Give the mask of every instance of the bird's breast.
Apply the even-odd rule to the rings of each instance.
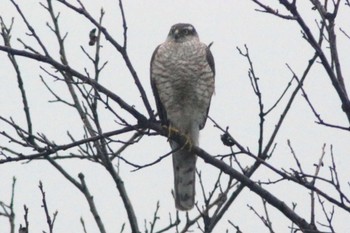
[[[158,55],[155,59],[153,65],[153,74],[156,78],[155,79],[160,99],[166,110],[169,120],[174,119],[178,120],[185,119],[196,119],[200,116],[205,115],[210,103],[211,97],[214,91],[214,75],[206,59],[206,45],[199,43],[182,43],[179,45],[165,45],[158,50]]]

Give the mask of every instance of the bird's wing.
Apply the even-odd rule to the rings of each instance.
[[[166,111],[160,99],[157,86],[155,81],[156,77],[153,74],[153,63],[156,55],[160,46],[160,44],[155,50],[153,53],[151,60],[150,67],[150,77],[152,90],[155,98],[157,109],[159,116],[162,125],[168,125],[168,123]]]
[[[207,61],[213,73],[213,79],[215,76],[215,64],[213,56],[210,50],[211,45],[212,47],[213,42],[212,42],[207,46],[206,51],[206,55]]]
[[[209,44],[206,49],[206,57],[208,64],[210,68],[213,73],[213,77],[211,78],[215,79],[215,64],[213,56],[210,50],[210,48],[213,43],[213,42]],[[200,130],[204,128],[207,119],[210,106],[210,101],[212,100],[209,100],[208,109],[207,107],[206,117],[205,115],[204,120],[200,125]]]

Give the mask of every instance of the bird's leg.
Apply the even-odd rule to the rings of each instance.
[[[170,126],[172,125],[166,126],[167,125],[162,125],[162,127],[166,129],[168,133],[167,138],[168,136],[168,141],[172,135],[173,134],[180,134],[180,132],[177,128]]]
[[[188,149],[186,150],[191,151],[193,146],[192,140],[190,139],[189,135],[185,134],[183,134],[181,133],[182,136],[186,138],[185,142],[182,147],[181,149]]]
[[[185,138],[185,141],[181,148],[182,149],[188,149],[186,150],[191,151],[193,146],[192,140],[190,139],[189,135],[182,133],[181,131],[174,127],[170,125],[168,126],[163,125],[162,127],[166,129],[168,132],[168,141],[173,134],[177,135],[176,134],[180,135]]]

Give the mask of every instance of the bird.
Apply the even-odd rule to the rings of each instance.
[[[215,68],[214,59],[210,49],[212,43],[208,46],[200,41],[198,34],[194,26],[188,23],[177,23],[171,27],[165,42],[157,46],[151,58],[150,73],[151,85],[157,108],[158,113],[162,126],[167,127],[169,133],[176,131],[187,138],[189,146],[180,145],[173,140],[169,140],[172,152],[174,179],[174,190],[175,206],[178,210],[187,211],[193,209],[195,202],[195,185],[196,165],[197,155],[190,149],[194,146],[199,146],[199,131],[205,127],[211,100],[215,87]]]

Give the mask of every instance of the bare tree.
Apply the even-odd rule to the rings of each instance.
[[[230,209],[246,187],[262,200],[262,208],[250,205],[248,207],[264,225],[269,232],[277,232],[274,228],[274,221],[269,214],[273,206],[281,216],[285,216],[291,223],[289,232],[336,232],[337,227],[333,222],[335,208],[350,213],[350,196],[344,182],[339,178],[336,158],[332,146],[324,145],[312,172],[305,169],[293,147],[291,141],[287,142],[291,158],[296,162],[289,169],[282,169],[270,163],[269,159],[274,156],[277,142],[276,138],[281,129],[289,126],[284,124],[297,96],[301,94],[313,113],[317,124],[348,133],[350,129],[350,104],[343,67],[347,63],[342,61],[336,35],[350,38],[346,30],[336,26],[336,21],[340,8],[350,11],[349,1],[321,1],[309,0],[312,7],[310,11],[317,12],[316,24],[319,30],[313,30],[298,8],[297,1],[276,1],[276,10],[262,1],[252,0],[261,13],[269,14],[277,20],[290,21],[300,27],[301,36],[314,52],[301,72],[296,72],[288,63],[286,68],[290,71],[290,79],[280,90],[280,95],[269,108],[263,98],[258,72],[255,67],[249,46],[237,47],[238,54],[247,62],[249,80],[257,102],[259,122],[257,151],[249,150],[251,145],[244,145],[237,135],[232,134],[229,128],[220,124],[220,119],[209,119],[221,134],[222,147],[228,149],[229,153],[215,156],[198,147],[191,148],[202,160],[219,172],[213,185],[210,189],[200,170],[197,171],[201,201],[198,201],[192,215],[180,216],[173,207],[169,208],[169,221],[165,224],[159,221],[159,202],[150,221],[145,222],[145,229],[141,231],[140,220],[135,211],[123,178],[119,172],[120,166],[127,166],[136,171],[157,164],[170,155],[171,151],[146,164],[135,163],[122,155],[124,151],[135,146],[144,139],[156,136],[167,137],[183,144],[187,141],[181,134],[169,134],[166,128],[162,127],[150,103],[151,102],[129,57],[128,48],[128,27],[122,1],[118,1],[123,32],[121,41],[115,39],[109,29],[104,26],[105,10],[101,9],[100,16],[96,18],[87,10],[82,1],[48,0],[40,4],[49,17],[47,26],[55,37],[58,51],[53,51],[28,18],[16,0],[10,0],[17,11],[16,20],[20,20],[24,23],[31,42],[27,42],[24,38],[18,38],[21,47],[11,45],[15,19],[0,18],[2,42],[0,51],[8,56],[16,75],[25,121],[25,125],[12,118],[0,115],[1,124],[6,126],[6,130],[0,130],[0,136],[8,142],[0,145],[0,164],[7,164],[20,161],[32,163],[41,160],[47,161],[69,182],[83,195],[100,232],[107,232],[98,208],[82,173],[76,177],[70,174],[61,161],[84,160],[103,166],[113,180],[129,222],[121,226],[121,232],[187,232],[193,230],[204,232],[215,232],[219,222],[223,222]],[[81,138],[76,138],[67,130],[68,142],[57,143],[44,132],[38,132],[34,130],[28,92],[24,83],[25,76],[18,61],[20,57],[36,62],[41,70],[40,80],[53,98],[52,102],[61,104],[75,111],[80,119],[81,128],[84,134]],[[341,125],[323,118],[314,105],[306,90],[303,86],[315,64],[321,65],[340,101],[342,110],[348,121],[348,125]],[[101,81],[107,63],[101,55],[101,49],[103,45],[108,45],[121,56],[140,96],[138,106],[142,106],[141,110],[123,97],[106,86]],[[80,46],[82,52],[91,62],[91,69],[85,67],[83,71],[69,61],[66,39],[68,35],[60,26],[61,16],[56,7],[77,14],[91,26],[91,31],[86,34],[89,45],[94,47],[94,54],[89,53],[84,44]],[[273,194],[270,187],[286,181],[310,194],[310,219],[296,211],[298,203],[286,204],[284,198]],[[30,232],[29,211],[26,205],[23,226],[16,227],[13,205],[15,201],[15,180],[14,178],[11,199],[8,204],[0,202],[0,216],[9,219],[11,232]],[[53,232],[59,211],[50,212],[49,200],[40,181],[39,186],[42,197],[42,204],[47,224],[47,232]],[[272,112],[280,115],[271,133],[267,132],[266,122]],[[273,175],[262,180],[253,180],[253,175],[260,169],[267,169]],[[116,127],[108,132],[101,119],[106,113]],[[244,232],[232,218],[226,223],[231,232]],[[55,86],[64,84],[69,96],[63,95],[56,91]],[[85,225],[84,219],[80,219],[84,232],[89,232]],[[330,158],[330,163],[325,165],[326,157]],[[249,165],[244,162],[246,158],[251,159]],[[315,213],[320,208],[323,216]],[[328,173],[322,172],[328,167]]]

